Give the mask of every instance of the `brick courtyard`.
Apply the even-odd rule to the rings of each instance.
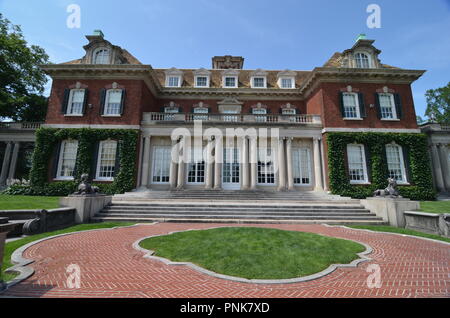
[[[212,277],[185,266],[166,265],[159,261],[143,258],[143,253],[134,249],[132,245],[136,241],[144,237],[191,229],[204,229],[231,225],[217,224],[186,224],[161,223],[122,228],[93,231],[68,235],[45,241],[32,246],[25,251],[24,257],[36,261],[29,266],[35,268],[35,274],[26,280],[10,288],[1,296],[40,297],[218,297],[236,298],[271,297],[275,298],[304,297],[450,297],[450,245],[417,238],[320,225],[256,225],[262,227],[309,232],[358,241],[366,244],[373,248],[373,252],[367,256],[373,260],[361,263],[355,268],[339,268],[330,274],[312,281],[289,284],[253,284],[236,282]],[[69,264],[78,264],[81,269],[81,289],[71,289],[66,286],[67,276],[66,269]],[[367,287],[367,278],[371,274],[365,271],[370,264],[378,264],[381,268],[382,287],[371,289]]]

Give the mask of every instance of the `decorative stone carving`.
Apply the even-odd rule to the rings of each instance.
[[[93,186],[88,182],[89,178],[89,175],[85,173],[86,174],[82,174],[81,178],[81,182],[78,187],[78,191],[73,194],[76,195],[96,195],[98,192],[99,194],[99,188],[95,186]]]
[[[388,178],[387,180],[388,182],[388,186],[385,190],[379,189],[374,192],[374,197],[386,197],[397,198],[401,198],[401,196],[400,196],[397,188],[397,184],[396,180],[392,178]]]

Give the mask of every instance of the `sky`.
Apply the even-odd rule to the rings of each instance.
[[[445,86],[450,80],[450,0],[326,0],[128,0],[124,1],[112,0],[0,0],[0,12],[13,23],[21,26],[26,40],[45,49],[52,63],[59,63],[79,58],[84,55],[83,45],[88,44],[85,35],[92,34],[95,29],[102,30],[107,40],[126,49],[144,64],[149,64],[156,68],[211,68],[211,57],[218,55],[236,55],[245,57],[244,69],[260,68],[270,70],[311,70],[324,64],[333,54],[352,47],[358,34],[363,33],[375,41],[374,45],[383,52],[379,56],[382,63],[408,69],[426,70],[426,74],[412,85],[417,115],[423,116],[426,108],[425,90]],[[366,8],[371,4],[377,4],[381,10],[381,28],[369,28],[367,24],[368,13]],[[69,16],[67,9],[70,4],[77,4],[81,10],[80,28],[69,28],[66,23]]]

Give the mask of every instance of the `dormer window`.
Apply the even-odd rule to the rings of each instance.
[[[210,86],[208,84],[208,77],[204,76],[197,76],[195,79],[195,86],[198,87],[206,87]]]
[[[109,49],[104,48],[100,48],[95,51],[94,52],[93,64],[110,64],[110,53]]]
[[[227,88],[238,88],[238,82],[239,70],[229,69],[222,72],[222,87]]]
[[[358,68],[370,68],[370,59],[368,54],[364,53],[356,53],[354,56],[355,62],[355,66]]]
[[[203,68],[194,71],[194,86],[197,88],[209,88],[210,86],[210,76],[211,72]]]
[[[175,68],[171,68],[171,69],[165,71],[166,77],[166,82],[165,86],[168,87],[175,88],[180,87],[182,86],[183,78],[183,72]]]
[[[237,78],[235,76],[231,77],[228,76],[224,78],[224,86],[228,88],[236,88],[237,86]]]
[[[286,70],[281,72],[277,74],[278,79],[277,83],[279,88],[284,89],[295,89],[295,81],[296,73],[293,71]]]
[[[252,88],[266,88],[266,81],[265,77],[253,77],[252,80]]]

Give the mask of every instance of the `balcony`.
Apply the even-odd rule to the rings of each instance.
[[[172,113],[151,112],[143,114],[143,124],[166,123],[194,123],[195,120],[200,120],[204,122],[211,123],[262,124],[278,124],[301,125],[315,125],[319,126],[322,124],[320,115],[303,114],[295,115],[267,114],[269,115],[237,114],[204,114],[182,113]]]
[[[37,122],[0,122],[0,129],[17,130],[35,130],[40,128],[43,123]]]

